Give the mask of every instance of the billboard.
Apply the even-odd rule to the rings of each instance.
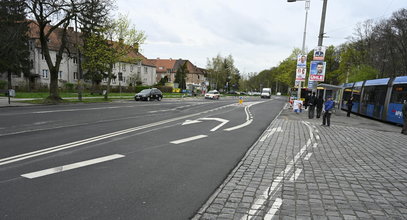
[[[305,81],[306,77],[306,68],[304,67],[305,68],[299,67],[297,67],[296,72],[296,79],[294,80],[299,81]]]
[[[312,81],[324,81],[325,75],[326,62],[316,61],[311,61],[310,68],[309,80]]]
[[[298,55],[297,58],[297,68],[302,67],[302,68],[306,68],[307,56],[305,55]]]
[[[319,46],[315,48],[314,51],[314,55],[313,60],[318,61],[323,61],[324,59],[326,48],[323,46]]]

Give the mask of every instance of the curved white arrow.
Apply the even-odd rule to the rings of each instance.
[[[182,124],[182,125],[186,125],[190,124],[199,123],[203,121],[204,120],[213,120],[221,122],[222,123],[210,130],[211,131],[215,131],[230,121],[225,119],[219,118],[200,118],[196,120],[187,120],[183,123]]]

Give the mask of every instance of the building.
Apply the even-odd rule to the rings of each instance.
[[[188,72],[186,82],[187,86],[190,85],[201,86],[206,82],[206,78],[207,74],[205,69],[197,67],[193,63],[188,60],[178,59],[162,59],[159,58],[155,59],[150,59],[149,61],[156,66],[156,81],[159,82],[170,83],[174,83],[176,73],[179,68],[187,61],[187,66]]]
[[[42,53],[41,44],[39,40],[39,29],[35,22],[31,22],[29,25],[29,46],[30,54],[29,58],[30,66],[30,73],[28,77],[24,77],[23,74],[17,75],[13,75],[12,80],[12,84],[14,88],[25,87],[30,87],[31,89],[48,88],[50,83],[50,72],[45,59]],[[156,69],[154,65],[136,49],[134,49],[127,55],[130,57],[137,58],[137,62],[132,63],[120,62],[114,65],[113,73],[117,76],[121,73],[122,77],[121,86],[129,86],[141,83],[143,85],[151,86],[156,84]],[[77,49],[76,45],[81,44],[80,32],[75,32],[73,28],[69,26],[67,34],[67,45],[62,56],[63,56],[59,69],[58,80],[59,87],[63,88],[67,84],[77,84],[79,79],[79,62]],[[50,35],[48,43],[51,58],[53,63],[55,63],[57,53],[60,48],[63,30],[58,28]],[[111,86],[119,86],[118,77],[111,82]],[[107,79],[103,79],[101,83],[103,85],[107,83]],[[47,29],[52,28],[49,25]],[[85,83],[90,83],[92,82],[86,81]]]

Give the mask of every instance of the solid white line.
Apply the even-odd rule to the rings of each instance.
[[[207,135],[198,135],[196,136],[195,136],[187,138],[177,140],[173,141],[172,141],[169,143],[175,144],[179,144],[195,140],[203,138],[208,137]]]
[[[312,153],[308,153],[305,157],[304,160],[309,160],[312,155]]]
[[[291,177],[289,181],[291,182],[295,182],[293,181],[297,180],[298,176],[301,174],[302,170],[303,169],[298,168],[298,170],[297,168]]]
[[[285,177],[286,174],[289,173],[294,164],[296,163],[298,159],[302,157],[306,150],[312,143],[312,139],[314,138],[313,129],[309,124],[310,123],[306,122],[302,121],[302,123],[306,125],[309,129],[309,134],[310,138],[307,140],[307,144],[303,146],[293,159],[290,161],[286,167],[274,180],[271,187],[268,187],[262,194],[255,202],[251,207],[249,213],[245,214],[241,219],[241,220],[245,220],[245,219],[249,220],[253,218],[254,214],[256,214],[259,210],[258,206],[259,207],[261,207],[267,199],[272,198],[273,196],[281,186],[280,185],[280,184]]]
[[[108,156],[107,156],[89,160],[75,163],[61,166],[34,172],[21,175],[23,177],[30,179],[32,179],[44,176],[58,173],[87,166],[95,164],[112,160],[120,158],[125,157],[124,155],[116,154]]]
[[[253,119],[251,119],[249,120],[244,123],[240,125],[225,129],[223,130],[227,131],[230,131],[239,129],[249,125],[252,123]]]
[[[276,199],[272,206],[265,216],[264,219],[265,220],[271,220],[274,216],[275,214],[279,209],[282,204],[283,200],[280,198],[276,198]]]

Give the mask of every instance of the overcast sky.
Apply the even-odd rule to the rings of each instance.
[[[219,54],[225,57],[232,54],[236,66],[242,73],[259,72],[274,66],[289,56],[294,48],[301,48],[305,22],[305,2],[288,3],[284,0],[153,0],[116,0],[118,5],[118,12],[127,14],[137,29],[145,31],[147,38],[145,44],[141,46],[142,52],[147,58],[177,59],[181,58],[190,60],[197,66],[205,68],[208,59],[215,57]],[[390,17],[393,12],[402,8],[407,8],[407,0],[328,0],[327,14],[325,26],[325,34],[330,37],[324,39],[324,45],[339,45],[347,41],[346,38],[352,35],[357,24],[368,19],[378,20]],[[322,9],[323,0],[311,0],[311,5],[308,17],[306,44],[307,51],[311,50],[317,45]]]

